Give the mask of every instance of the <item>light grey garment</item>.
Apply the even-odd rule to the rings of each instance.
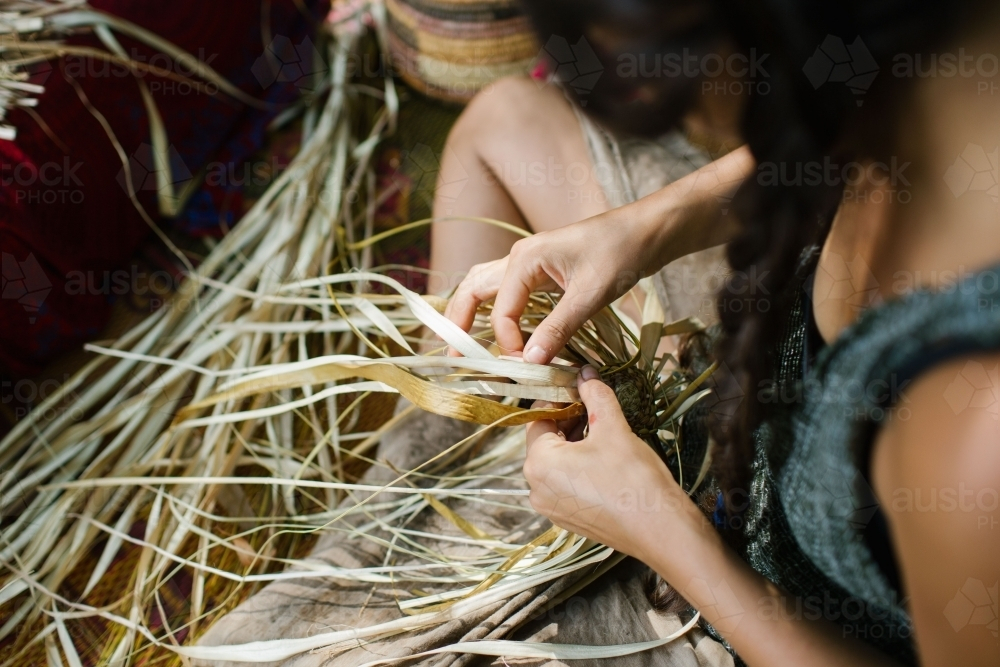
[[[670,132],[654,140],[624,139],[616,137],[577,110],[577,114],[596,176],[604,191],[610,208],[616,208],[647,196],[709,163],[709,156],[691,144],[678,132]],[[715,297],[729,272],[723,245],[680,258],[662,268],[652,279],[668,321],[698,316],[706,325],[718,321]]]
[[[379,657],[402,657],[462,641],[508,639],[599,645],[641,642],[668,636],[684,625],[677,615],[655,613],[641,588],[648,569],[635,561],[626,561],[570,597],[562,594],[590,572],[578,572],[524,592],[438,626],[417,630],[338,652],[307,652],[270,665],[288,667],[352,667]],[[396,603],[399,592],[390,587],[315,578],[285,579],[271,583],[216,622],[197,642],[204,646],[232,645],[270,639],[303,637],[353,627],[362,628],[402,617]],[[376,459],[392,464],[372,467],[363,476],[362,483],[387,484],[397,476],[395,470],[411,470],[473,432],[469,424],[419,411],[397,425],[382,438]],[[661,648],[613,660],[600,661],[601,667],[732,667],[732,657],[698,627]],[[528,505],[526,496],[506,497],[505,506],[449,499],[448,503],[458,514],[489,534],[511,536],[525,542],[548,528],[550,522],[531,512],[510,510],[509,505]],[[379,566],[386,558],[385,548],[373,542],[354,539],[344,532],[324,532],[309,556],[310,561],[347,568]],[[407,527],[443,537],[462,535],[455,526],[433,511],[423,510]],[[456,653],[423,658],[418,664],[453,667],[489,663],[493,659]],[[469,556],[471,547],[442,542],[429,542],[428,547],[457,556]],[[196,667],[234,667],[239,663],[196,660]],[[499,489],[510,482],[492,477],[487,485]],[[594,667],[596,661],[571,661],[572,667]],[[505,475],[518,476],[521,463],[516,461]],[[560,662],[542,660],[531,664],[556,665]],[[550,602],[564,597],[569,599],[555,607]],[[402,554],[396,564],[407,564]]]

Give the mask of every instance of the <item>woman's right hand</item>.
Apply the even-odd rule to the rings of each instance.
[[[608,218],[613,212],[517,241],[507,257],[473,267],[457,289],[446,310],[446,316],[467,331],[472,327],[478,305],[495,298],[491,318],[497,344],[505,354],[523,351],[525,361],[541,364],[548,363],[562,348],[573,334],[594,314],[632,288],[643,275],[643,268],[651,262],[643,256],[643,240],[631,224],[617,224]],[[539,325],[525,345],[519,323],[531,293],[537,291],[561,292],[563,296],[553,310]]]
[[[736,231],[735,221],[720,206],[754,168],[753,159],[747,148],[741,148],[651,195],[633,203],[574,224],[517,241],[506,258],[473,267],[457,289],[446,310],[446,316],[467,331],[471,329],[479,304],[494,298],[491,320],[498,346],[507,354],[523,351],[525,361],[542,364],[550,362],[580,327],[593,315],[632,288],[643,277],[650,275],[673,259],[726,242]],[[527,342],[523,341],[519,322],[532,291],[558,291],[564,294],[552,312],[541,322]]]

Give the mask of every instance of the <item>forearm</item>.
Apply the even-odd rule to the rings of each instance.
[[[716,161],[640,200],[612,212],[624,223],[635,225],[636,237],[642,239],[641,263],[644,275],[650,275],[675,259],[728,242],[738,233],[739,226],[735,216],[729,212],[729,204],[736,191],[745,178],[753,173],[755,162],[748,148],[744,146]]]
[[[867,645],[852,638],[844,638],[836,625],[824,620],[806,620],[785,612],[789,602],[785,593],[753,570],[722,542],[721,538],[702,516],[687,522],[686,534],[661,534],[661,544],[685,545],[676,549],[652,551],[644,560],[667,581],[725,637],[750,667],[792,665],[799,667],[841,667],[846,664],[856,667],[884,667],[897,664]]]

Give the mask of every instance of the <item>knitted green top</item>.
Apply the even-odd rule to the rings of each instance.
[[[789,597],[780,608],[754,610],[758,615],[830,620],[842,628],[843,636],[867,641],[905,664],[916,664],[910,620],[897,575],[884,520],[868,481],[868,457],[877,429],[892,415],[906,419],[905,384],[935,365],[959,356],[1000,349],[1000,267],[968,276],[953,288],[936,292],[916,292],[868,310],[831,345],[820,350],[811,364],[809,280],[788,318],[785,336],[775,352],[776,383],[760,397],[772,403],[769,419],[755,431],[756,453],[747,508],[738,518],[745,538],[744,556],[752,567],[786,591]]]

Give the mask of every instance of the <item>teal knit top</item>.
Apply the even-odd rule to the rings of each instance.
[[[811,336],[810,280],[806,282],[788,319],[784,337],[774,352],[776,382],[759,396],[770,404],[769,417],[755,432],[756,453],[746,510],[729,521],[741,521],[744,556],[753,568],[788,592],[788,599],[779,608],[754,610],[757,614],[833,621],[842,628],[843,636],[864,640],[904,663],[916,664],[911,624],[882,513],[869,482],[870,449],[880,426],[892,417],[907,419],[905,386],[932,366],[961,356],[1000,349],[1000,266],[970,275],[949,290],[915,292],[868,310],[830,345],[812,354],[817,336]]]

